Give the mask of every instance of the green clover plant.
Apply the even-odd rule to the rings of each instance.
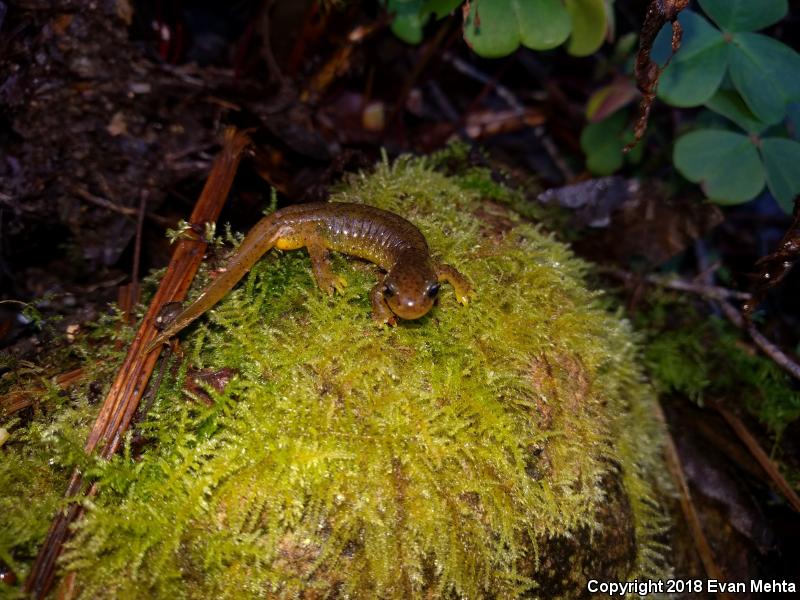
[[[679,19],[683,29],[682,45],[663,74],[658,89],[659,96],[670,105],[681,107],[703,106],[727,119],[718,126],[697,129],[682,136],[676,141],[673,157],[675,166],[684,177],[701,185],[705,194],[718,204],[737,204],[750,200],[762,192],[765,184],[782,207],[790,212],[794,196],[800,192],[800,143],[788,137],[785,122],[800,100],[800,54],[777,40],[756,32],[781,20],[788,13],[788,2],[784,0],[699,0],[700,5],[713,24],[703,16],[688,10],[681,12]],[[666,27],[659,35],[654,54],[668,55],[670,33]]]
[[[423,36],[422,30],[433,15],[438,20],[450,14],[461,4],[462,0],[386,0],[387,11],[394,16],[391,27],[393,33],[407,43],[416,44],[421,43]]]
[[[622,168],[625,162],[636,163],[641,160],[643,149],[641,144],[634,147],[630,153],[626,154],[623,149],[634,140],[633,132],[628,128],[631,118],[631,111],[622,109],[601,120],[589,123],[584,129],[580,138],[581,147],[586,156],[586,165],[589,170],[596,175],[605,176],[610,175]]]
[[[673,160],[678,171],[690,181],[700,184],[707,197],[718,204],[739,204],[760,195],[766,185],[782,207],[789,212],[800,187],[800,143],[788,136],[787,121],[800,122],[800,54],[783,43],[757,32],[782,20],[788,12],[788,0],[698,0],[706,16],[685,9],[678,17],[683,30],[682,45],[662,74],[657,95],[671,106],[686,108],[703,106],[722,118],[717,123],[683,134],[674,145]],[[505,57],[521,45],[534,50],[549,50],[565,43],[567,52],[578,57],[593,54],[604,41],[612,15],[612,0],[473,0],[464,6],[464,39],[482,57]],[[631,135],[624,130],[627,111],[619,111],[587,126],[580,141],[587,158],[587,168],[597,175],[607,175],[621,168],[626,160],[621,150]],[[392,26],[395,35],[410,43],[419,43],[430,17],[440,19],[456,11],[463,0],[386,0],[387,11],[395,15]],[[665,26],[656,40],[652,56],[663,65],[671,52],[671,27]]]
[[[611,13],[610,6],[612,0],[472,0],[465,11],[464,39],[479,56],[492,58],[505,56],[513,52],[521,45],[536,50],[552,49],[566,42],[566,50],[574,56],[584,56],[594,53],[604,41]],[[392,30],[399,38],[409,43],[419,43],[423,37],[423,28],[432,17],[439,19],[451,14],[462,4],[462,0],[386,0],[387,12],[394,15]]]

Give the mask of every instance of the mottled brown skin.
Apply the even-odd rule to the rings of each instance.
[[[332,250],[369,260],[386,272],[371,291],[373,317],[379,324],[395,325],[397,316],[403,319],[416,319],[426,314],[433,305],[441,282],[449,282],[454,288],[457,300],[464,305],[472,293],[472,285],[453,267],[432,261],[426,240],[417,227],[397,214],[367,205],[347,203],[315,203],[286,207],[264,218],[254,226],[224,270],[193,303],[177,314],[167,327],[148,347],[148,351],[165,342],[208,310],[224,297],[266,252],[273,248],[291,250],[306,247],[311,258],[314,277],[319,287],[330,294],[336,290],[341,292],[345,285],[344,279],[332,273],[329,254]]]

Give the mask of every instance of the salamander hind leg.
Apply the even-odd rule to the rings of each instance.
[[[225,269],[201,294],[197,299],[164,324],[164,328],[146,348],[146,352],[149,352],[175,335],[211,308],[228,293],[262,256],[272,248],[289,239],[290,229],[276,222],[274,214],[263,219],[256,224],[230,259]]]
[[[447,282],[452,285],[458,302],[462,304],[467,304],[470,297],[474,296],[475,292],[471,283],[458,271],[452,266],[442,263],[437,263],[434,267],[437,278],[441,282]]]
[[[311,260],[314,277],[319,288],[329,294],[333,294],[335,290],[342,294],[347,284],[345,279],[337,275],[332,272],[330,258],[328,250],[322,245],[317,243],[309,243],[307,247]]]

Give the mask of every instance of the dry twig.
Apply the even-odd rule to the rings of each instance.
[[[795,511],[800,512],[800,498],[782,475],[777,467],[740,419],[718,402],[712,401],[708,403],[719,412],[734,431],[779,490],[784,496]]]
[[[26,408],[35,404],[36,398],[45,392],[45,387],[35,387],[31,389],[14,390],[0,396],[0,413],[4,416],[10,416]],[[85,375],[85,371],[82,367],[59,375],[52,378],[52,383],[58,387],[64,389],[74,384],[82,379]]]
[[[637,281],[641,281],[658,286],[697,294],[714,302],[719,306],[722,312],[736,327],[745,330],[759,349],[779,366],[792,376],[800,380],[800,365],[765,336],[734,307],[729,300],[733,299],[747,301],[751,298],[750,294],[716,286],[696,283],[678,279],[669,279],[651,275],[639,278],[633,274],[614,268],[601,269],[605,273],[629,283]]]
[[[138,217],[139,209],[119,205],[105,198],[94,195],[84,188],[76,187],[72,191],[86,201],[98,206],[129,217]],[[170,227],[176,224],[169,219],[155,213],[145,212],[145,216],[161,226]]]
[[[301,102],[312,104],[316,103],[324,94],[332,83],[351,69],[353,54],[362,41],[384,27],[388,22],[383,19],[378,19],[370,24],[356,26],[349,34],[346,41],[316,73],[310,80],[306,89],[300,95]]]
[[[183,300],[203,257],[207,242],[197,236],[178,241],[168,268],[102,406],[85,445],[86,453],[97,452],[103,458],[108,459],[119,449],[124,435],[138,406],[158,358],[159,352],[143,353],[145,349],[158,333],[155,320],[164,304]],[[205,224],[216,220],[226,199],[243,153],[250,142],[246,134],[230,129],[226,132],[223,148],[213,167],[205,186],[192,214],[190,222],[202,231]],[[45,598],[55,577],[57,559],[68,536],[70,523],[80,515],[80,504],[73,502],[55,517],[23,589],[34,597]],[[86,487],[81,473],[75,470],[65,493],[67,498],[74,498]],[[97,491],[97,484],[91,484],[85,494],[93,497]]]
[[[646,129],[652,105],[655,99],[659,78],[669,62],[662,67],[656,64],[651,58],[653,44],[661,28],[665,23],[670,22],[672,29],[672,41],[671,45],[672,55],[680,48],[682,34],[682,28],[677,19],[680,12],[688,6],[690,0],[652,0],[648,8],[640,37],[640,48],[638,53],[635,67],[636,83],[642,95],[637,119],[634,130],[635,140],[625,148],[626,152],[630,151],[642,138]]]
[[[754,327],[728,300],[732,298],[750,300],[749,294],[715,286],[695,283],[673,278],[667,279],[649,275],[643,279],[652,284],[697,294],[716,302],[725,316],[736,326],[746,330],[757,346],[772,360],[796,378],[800,379],[800,366],[779,349]],[[738,417],[716,402],[709,402],[718,410],[764,470],[795,510],[800,511],[800,498],[783,477],[773,462]],[[610,268],[602,271],[628,282],[636,281],[635,276],[620,269]]]
[[[432,40],[428,42],[420,54],[410,74],[406,79],[398,96],[387,125],[390,129],[402,113],[410,93],[416,83],[421,75],[435,56],[440,55],[442,46],[448,47],[452,41],[444,42],[449,33],[458,33],[452,28],[453,19],[447,19],[439,28]]]
[[[800,380],[800,365],[765,336],[729,302],[720,300],[718,303],[722,312],[733,324],[747,332],[756,346],[779,366],[795,378]]]
[[[791,270],[800,257],[800,197],[795,199],[793,222],[783,237],[777,249],[772,253],[759,259],[756,263],[759,271],[755,278],[755,284],[753,288],[753,300],[743,305],[743,315],[747,320],[754,310],[766,296],[769,291],[781,283]]]
[[[673,277],[660,276],[652,274],[641,277],[615,267],[602,267],[599,272],[610,275],[627,283],[634,283],[642,280],[650,284],[675,290],[689,292],[707,298],[717,300],[734,299],[747,301],[751,294],[723,287],[695,282]]]
[[[692,502],[689,486],[682,468],[680,458],[674,441],[668,429],[663,411],[660,405],[656,403],[655,408],[656,416],[664,426],[666,433],[665,456],[668,467],[678,490],[681,509],[684,515],[696,548],[708,577],[720,581],[725,580],[713,556],[713,552],[703,531],[701,522]],[[721,599],[730,598],[728,594],[720,592],[716,596]]]

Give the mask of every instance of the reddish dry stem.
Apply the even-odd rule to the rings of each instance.
[[[672,26],[672,56],[676,53],[681,43],[682,29],[677,19],[680,12],[688,6],[689,0],[652,0],[648,8],[640,37],[640,48],[637,56],[635,71],[637,86],[642,94],[642,98],[639,107],[639,113],[634,128],[634,141],[625,147],[625,152],[630,151],[641,140],[645,133],[652,105],[655,99],[658,82],[671,57],[663,67],[659,67],[651,58],[653,44],[661,28],[665,23],[670,22]]]
[[[734,414],[719,403],[711,402],[712,406],[719,412],[744,444],[778,489],[795,511],[800,512],[800,498],[782,475],[777,467],[742,421]]]
[[[357,47],[363,40],[383,27],[389,22],[385,19],[379,19],[368,26],[358,26],[351,31],[346,41],[311,79],[306,89],[301,95],[301,99],[312,104],[322,97],[332,83],[351,69],[352,65],[352,56]]]
[[[662,423],[667,431],[665,449],[666,462],[678,490],[681,508],[687,523],[697,551],[708,577],[721,581],[725,580],[721,571],[715,560],[712,549],[704,533],[700,519],[695,509],[688,484],[681,464],[679,455],[673,439],[667,428],[665,417],[660,405],[656,403],[655,410],[656,416]],[[716,597],[723,599],[731,598],[728,594],[719,592]]]
[[[759,259],[756,263],[759,272],[754,276],[753,298],[741,308],[745,319],[749,321],[751,314],[755,309],[765,298],[768,292],[780,284],[800,259],[800,196],[795,199],[793,221],[776,250],[772,253]]]
[[[101,457],[108,459],[119,449],[121,442],[142,397],[158,357],[158,351],[144,354],[144,350],[158,333],[154,322],[164,304],[180,301],[185,297],[204,255],[206,244],[200,237],[178,241],[167,270],[102,406],[85,445],[87,454],[99,449]],[[204,230],[205,224],[216,221],[227,197],[243,153],[250,142],[248,136],[231,128],[226,131],[223,148],[215,163],[190,219],[193,229]],[[25,591],[38,598],[44,598],[51,586],[55,576],[56,561],[69,534],[69,524],[80,515],[79,504],[72,504],[67,510],[58,514],[55,518],[25,584]],[[76,496],[84,486],[82,475],[76,471],[73,475],[66,493],[67,498]],[[96,494],[96,485],[92,485],[86,494]]]
[[[4,416],[10,416],[17,412],[35,404],[38,397],[45,392],[45,387],[37,386],[29,389],[17,390],[11,391],[0,397],[0,413]],[[60,388],[64,389],[77,382],[85,376],[85,372],[83,368],[80,368],[58,375],[52,378],[52,382]]]

